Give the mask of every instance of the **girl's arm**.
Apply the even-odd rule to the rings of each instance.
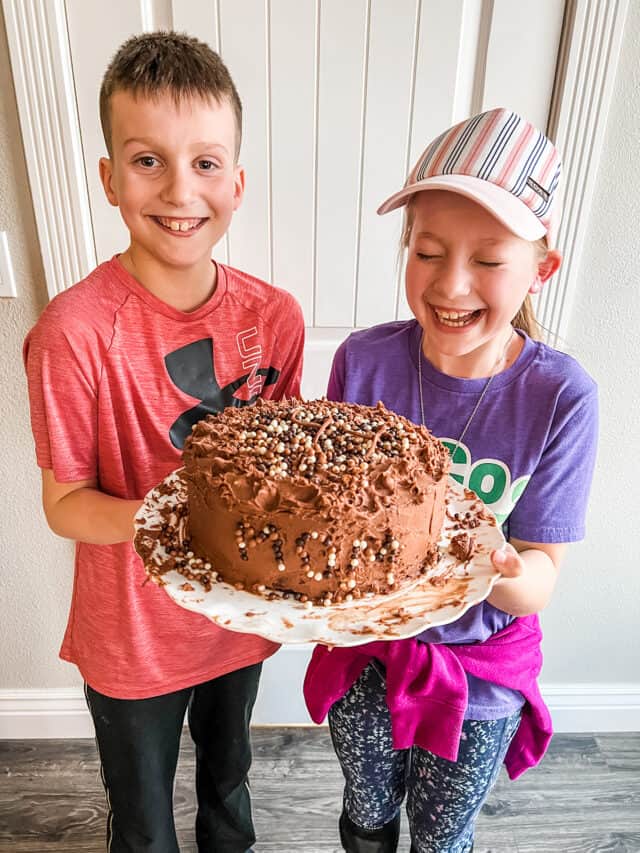
[[[133,540],[134,534],[133,519],[143,501],[137,500],[127,500],[111,496],[99,490],[95,481],[91,480],[79,481],[71,483],[57,483],[52,470],[42,469],[42,494],[43,506],[49,526],[53,532],[62,537],[97,545],[109,545]]]
[[[493,551],[491,555],[493,564],[502,576],[495,584],[488,600],[490,604],[514,616],[524,616],[539,612],[549,603],[555,586],[560,566],[566,547],[565,543],[535,543],[512,538],[502,549]]]

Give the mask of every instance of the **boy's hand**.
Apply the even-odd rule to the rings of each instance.
[[[524,561],[516,549],[510,543],[506,543],[501,549],[494,549],[491,553],[492,564],[500,573],[504,578],[514,578],[522,575],[525,569]]]

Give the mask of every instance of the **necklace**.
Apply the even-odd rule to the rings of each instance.
[[[505,360],[508,347],[513,337],[514,331],[513,326],[502,351],[495,363],[489,376],[461,432],[451,453],[451,459],[453,460],[456,452],[461,443],[489,388],[500,366]],[[421,363],[423,355],[424,330],[420,339],[418,357],[418,372],[419,392],[421,419],[421,425],[425,427]]]

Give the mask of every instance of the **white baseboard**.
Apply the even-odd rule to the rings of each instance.
[[[552,714],[556,732],[607,732],[640,731],[640,683],[582,683],[578,684],[541,684],[541,690]],[[93,738],[93,728],[81,688],[52,688],[48,689],[0,689],[0,738],[10,739],[55,738]],[[301,684],[309,654],[308,647],[286,647],[266,663],[253,719],[254,725],[312,725],[302,698]]]

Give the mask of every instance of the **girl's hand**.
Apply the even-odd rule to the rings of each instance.
[[[525,567],[524,561],[517,550],[510,543],[506,543],[501,549],[494,549],[490,554],[493,565],[501,574],[504,578],[513,578],[518,577],[523,574]]]

